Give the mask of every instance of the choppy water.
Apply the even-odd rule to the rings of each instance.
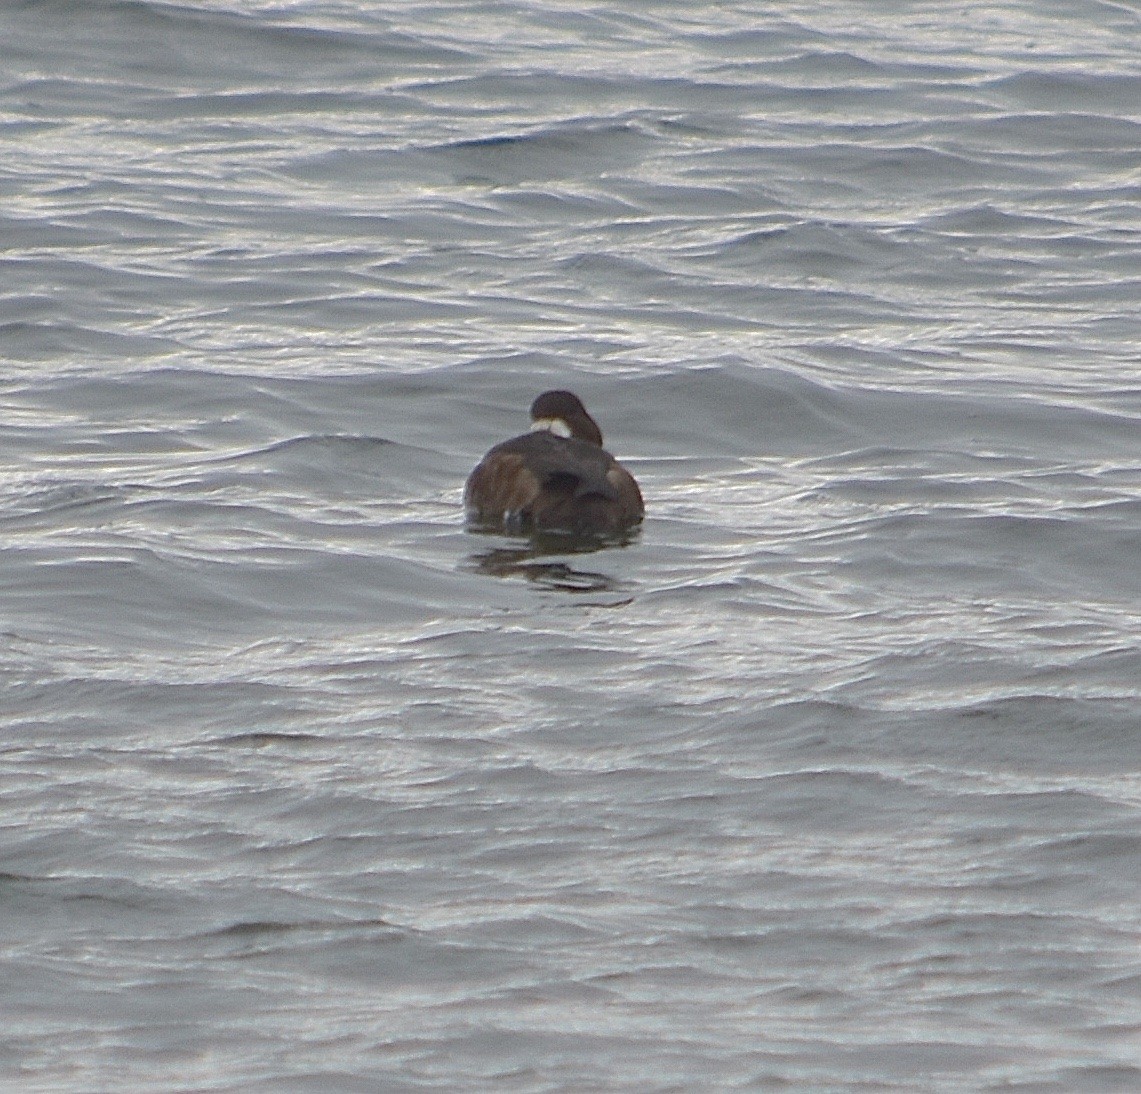
[[[1131,3],[325,3],[11,2],[0,10],[0,678],[0,1081],[7,1090],[1136,1090],[1141,1088],[1141,370],[1138,353],[1141,27]],[[531,397],[554,384],[579,390],[647,494],[648,522],[628,545],[592,552],[466,532],[459,513],[462,478],[488,446],[522,429]]]

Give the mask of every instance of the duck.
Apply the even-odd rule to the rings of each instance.
[[[644,502],[637,480],[603,446],[603,433],[578,397],[568,390],[551,390],[539,395],[530,406],[531,431],[491,447],[467,479],[463,496],[469,519],[484,525],[497,525],[514,532],[566,532],[576,534],[619,534],[644,520]]]

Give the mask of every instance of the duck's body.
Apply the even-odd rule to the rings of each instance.
[[[465,505],[474,519],[522,531],[563,531],[577,533],[617,533],[640,522],[645,511],[641,492],[632,475],[602,447],[602,434],[577,397],[567,391],[551,391],[538,397],[531,408],[532,431],[494,446],[469,476],[465,489]]]

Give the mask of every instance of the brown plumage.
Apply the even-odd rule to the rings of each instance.
[[[592,419],[577,396],[568,391],[549,391],[539,396],[531,406],[532,431],[492,447],[469,477],[465,489],[465,504],[470,515],[481,522],[501,524],[511,531],[564,531],[578,533],[615,533],[641,522],[644,512],[643,498],[634,477],[602,448],[603,438],[597,423]]]

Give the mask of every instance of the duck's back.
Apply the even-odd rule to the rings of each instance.
[[[607,451],[591,443],[536,430],[504,442],[491,449],[469,477],[465,489],[465,505],[479,520],[501,522],[520,529],[561,530],[576,532],[617,532],[641,521],[644,513],[643,499],[635,480]]]

